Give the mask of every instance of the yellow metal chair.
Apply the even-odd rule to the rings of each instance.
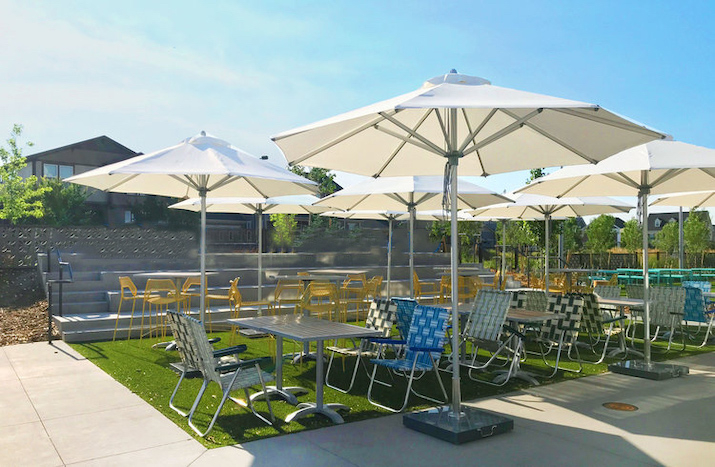
[[[367,282],[367,293],[365,299],[369,308],[371,302],[381,297],[382,290],[383,276],[376,275],[370,278]]]
[[[300,309],[303,312],[307,311],[312,315],[316,315],[319,319],[323,319],[327,314],[327,319],[338,321],[345,322],[347,313],[343,308],[338,290],[336,285],[331,283],[312,281],[306,288],[301,300]]]
[[[231,289],[234,288],[238,291],[238,283],[241,277],[236,277],[234,280],[230,281],[230,285],[229,289],[226,294],[218,293],[207,293],[205,297],[206,311],[205,317],[208,322],[209,332],[213,332],[212,327],[212,320],[210,312],[210,304],[211,300],[218,300],[227,301],[232,310],[235,306],[233,301],[235,298],[232,294]]]
[[[346,314],[348,309],[351,305],[355,305],[355,321],[360,321],[360,313],[364,308],[367,313],[367,304],[366,299],[369,287],[367,279],[365,274],[349,274],[347,279],[343,283],[340,289],[340,297],[346,309]]]
[[[294,306],[293,307],[296,312],[299,307],[304,290],[303,282],[298,280],[279,280],[274,291],[274,309],[278,309],[280,311],[284,305]]]
[[[188,314],[188,311],[191,307],[191,301],[193,297],[200,297],[200,277],[190,277],[185,280],[182,286],[180,293],[180,296],[182,300],[182,304],[184,308],[184,312]]]
[[[433,303],[441,299],[440,288],[441,283],[428,281],[420,281],[416,272],[414,271],[413,276],[415,299],[420,303],[428,302]]]
[[[157,336],[161,328],[162,337],[166,335],[165,322],[165,315],[161,311],[168,312],[169,305],[176,304],[178,312],[181,301],[175,283],[170,279],[148,279],[145,287],[143,304],[140,334],[140,341],[144,334],[144,319],[146,306],[149,305],[149,311],[148,315],[149,321],[149,334],[151,337],[152,327],[152,308],[156,306],[156,314],[155,312]]]
[[[239,277],[230,282],[230,286],[228,296],[229,303],[231,307],[231,319],[238,319],[240,316],[240,310],[242,306],[249,307],[257,306],[260,309],[265,306],[269,314],[274,315],[273,303],[267,300],[253,301],[244,301],[238,287]],[[231,327],[231,337],[230,342],[232,346],[238,331],[237,326],[233,325]]]
[[[120,290],[120,298],[113,336],[113,342],[116,338],[118,324],[122,307],[123,301],[128,300],[132,300],[132,306],[129,327],[127,334],[127,339],[131,338],[131,332],[136,304],[136,300],[144,300],[144,294],[139,294],[136,286],[129,276],[119,276]]]

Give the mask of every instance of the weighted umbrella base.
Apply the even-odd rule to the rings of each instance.
[[[608,365],[608,369],[614,373],[622,374],[630,376],[645,378],[653,380],[664,380],[679,377],[689,373],[689,368],[686,366],[663,363],[652,363],[647,364],[641,360],[629,360]]]
[[[451,406],[443,406],[432,409],[406,414],[403,417],[403,426],[453,444],[460,444],[485,438],[513,430],[513,420],[500,415],[466,406],[461,407],[463,415],[459,418],[452,416]]]

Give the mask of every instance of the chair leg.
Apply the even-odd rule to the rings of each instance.
[[[348,393],[352,388],[354,384],[360,363],[361,359],[360,353],[358,353],[349,386],[345,389],[339,387],[329,382],[329,377],[335,355],[335,352],[332,352],[329,361],[328,367],[325,374],[325,384],[329,387],[343,393]]]
[[[176,407],[173,402],[176,395],[180,386],[183,381],[188,370],[187,368],[184,368],[174,389],[170,397],[169,403],[169,407],[179,414],[184,417],[188,416],[188,412],[184,412]]]
[[[211,420],[205,432],[202,433],[201,430],[196,427],[193,422],[193,417],[195,413],[199,403],[209,382],[205,380],[199,393],[189,414],[188,419],[188,424],[199,436],[204,437],[211,431],[222,408],[229,396],[229,390],[224,391],[223,395],[218,407]]]
[[[115,321],[115,325],[112,342],[113,341],[114,342],[116,338],[116,336],[121,309],[123,301],[123,293],[121,297],[120,295],[120,300],[117,312],[117,316]]]

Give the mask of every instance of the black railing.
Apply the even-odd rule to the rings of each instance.
[[[54,248],[57,257],[58,271],[58,279],[50,279],[48,274],[52,272],[51,261],[52,248],[47,251],[47,269],[48,277],[47,281],[48,301],[48,328],[47,333],[48,339],[48,343],[52,343],[52,322],[53,312],[52,307],[53,289],[53,285],[57,283],[58,291],[58,316],[63,316],[63,284],[73,282],[73,273],[70,263],[63,261],[59,249]],[[65,270],[69,275],[65,279]]]

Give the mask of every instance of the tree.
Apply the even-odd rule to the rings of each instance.
[[[47,189],[42,195],[41,199],[44,210],[44,215],[40,220],[43,224],[54,226],[102,224],[104,220],[101,212],[93,209],[85,204],[88,194],[86,188],[79,185],[66,183],[56,178],[47,178],[43,177],[39,184]]]
[[[19,172],[27,165],[22,153],[22,149],[18,142],[23,130],[22,125],[14,124],[11,135],[7,140],[8,148],[0,147],[0,219],[8,219],[11,223],[16,224],[24,218],[41,218],[44,214],[41,196],[47,189],[37,184],[37,179],[34,175],[23,179]],[[27,147],[32,147],[32,142],[26,142]]]
[[[679,249],[679,226],[677,222],[669,222],[664,225],[660,231],[656,233],[654,240],[654,246],[670,255],[674,254]]]
[[[583,248],[583,232],[576,218],[570,218],[561,222],[560,230],[564,237],[564,250],[567,252],[578,251]]]
[[[270,220],[274,228],[272,233],[273,243],[277,246],[281,247],[281,250],[286,247],[291,247],[296,236],[297,222],[295,214],[270,214]]]
[[[175,203],[176,199],[152,195],[142,196],[140,203],[138,202],[132,206],[131,210],[135,220],[138,224],[155,223],[159,225],[165,225],[172,229],[185,229],[194,230],[198,229],[200,222],[199,214],[181,209],[169,209],[168,206]]]
[[[630,219],[625,224],[621,234],[621,246],[631,253],[635,256],[636,252],[642,249],[642,229],[636,219]],[[634,257],[634,264],[638,265],[637,257]]]
[[[615,233],[614,228],[615,224],[615,220],[614,216],[602,214],[591,222],[586,228],[587,240],[586,246],[592,252],[600,254],[604,253],[615,246]]]
[[[706,212],[700,211],[691,211],[683,226],[684,232],[685,249],[690,254],[696,255],[697,254],[701,255],[700,259],[701,265],[703,260],[702,256],[710,244],[711,232],[709,224],[709,217]]]
[[[458,221],[458,231],[460,248],[461,252],[460,255],[461,261],[470,258],[470,250],[473,246],[475,237],[482,232],[482,223],[474,221]],[[447,240],[451,237],[451,226],[449,221],[433,221],[430,227],[429,238],[434,241],[440,241],[444,240],[446,244],[451,243]]]
[[[338,190],[338,185],[334,182],[335,174],[331,173],[326,169],[318,168],[312,168],[308,169],[298,165],[297,165],[290,168],[290,170],[295,174],[300,175],[314,182],[318,183],[318,194],[321,198],[333,193]]]

